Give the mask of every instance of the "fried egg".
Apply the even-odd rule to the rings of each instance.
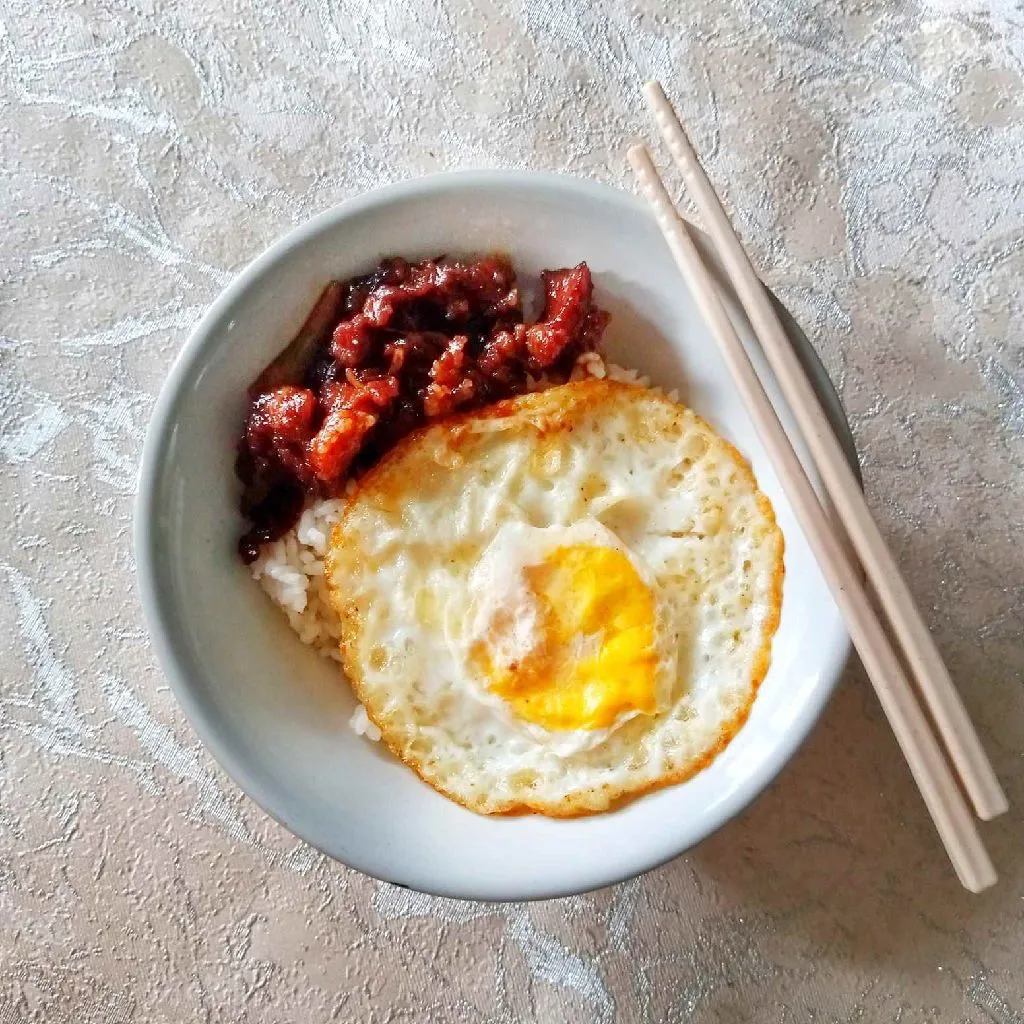
[[[770,506],[741,456],[692,411],[647,388],[590,379],[526,395],[427,428],[405,439],[360,480],[331,539],[326,581],[342,623],[341,658],[352,687],[390,750],[440,792],[481,813],[537,812],[560,817],[604,811],[622,798],[685,779],[708,763],[743,723],[768,664],[781,601],[783,543]]]

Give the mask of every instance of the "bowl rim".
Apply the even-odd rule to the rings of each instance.
[[[632,193],[585,178],[551,172],[509,169],[446,171],[392,183],[346,199],[287,231],[244,266],[206,310],[176,355],[154,403],[143,446],[134,505],[132,537],[136,580],[149,636],[159,666],[196,734],[228,776],[263,812],[299,838],[332,859],[369,876],[403,888],[415,888],[408,883],[385,877],[361,856],[347,856],[344,861],[314,838],[282,808],[276,807],[246,759],[218,729],[215,718],[196,695],[169,624],[168,598],[157,585],[156,543],[160,533],[156,495],[163,464],[175,426],[175,412],[190,375],[216,340],[225,314],[258,277],[293,250],[345,220],[400,200],[468,188],[507,187],[511,182],[563,191],[604,203],[614,203],[651,217],[646,207]],[[770,763],[754,778],[749,779],[715,809],[701,838],[684,840],[673,853],[638,858],[629,871],[598,871],[570,887],[550,888],[540,882],[529,891],[474,890],[472,886],[446,885],[415,886],[416,891],[449,898],[494,901],[536,900],[573,895],[634,878],[668,862],[698,845],[743,811],[770,786],[812,731],[838,684],[850,652],[850,640],[845,638],[845,654],[836,660],[833,676],[815,692],[800,718],[773,749]],[[833,384],[809,340],[794,319],[769,291],[855,472],[859,475],[859,462],[850,427]],[[713,252],[700,230],[696,232],[715,263]]]

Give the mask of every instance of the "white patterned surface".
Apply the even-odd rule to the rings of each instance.
[[[1024,13],[1004,0],[663,2],[352,0],[57,0],[0,0],[0,486],[5,506],[0,568],[10,596],[0,616],[0,1021],[658,1021],[1024,1021],[1024,859],[1021,855],[1024,520],[1024,240]],[[635,90],[652,73],[665,81],[772,283],[811,335],[838,382],[862,451],[868,493],[928,615],[1016,806],[984,830],[1003,882],[980,898],[959,891],[863,675],[852,668],[818,730],[773,790],[701,848],[649,876],[590,896],[530,906],[453,904],[380,885],[325,860],[269,821],[234,788],[198,744],[163,682],[147,642],[132,582],[131,505],[143,428],[167,367],[190,327],[235,270],[283,230],[344,197],[384,182],[446,167],[519,166],[567,170],[626,185],[623,142],[645,126]]]

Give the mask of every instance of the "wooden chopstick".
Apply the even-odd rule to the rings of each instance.
[[[745,311],[811,453],[829,495],[905,655],[953,765],[979,817],[988,820],[1008,810],[1008,801],[928,628],[899,569],[869,509],[852,470],[744,248],[731,223],[676,114],[659,83],[651,81],[644,88],[644,94],[665,141],[715,245],[731,283]]]
[[[849,631],[960,880],[965,887],[977,893],[995,883],[997,877],[971,815],[885,633],[875,615],[857,569],[831,529],[823,509],[730,320],[712,278],[683,221],[679,217],[645,147],[637,145],[629,149],[629,159],[643,193],[649,201],[674,258],[721,352],[832,593],[845,619]]]

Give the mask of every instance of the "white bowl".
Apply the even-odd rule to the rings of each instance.
[[[138,573],[145,612],[160,662],[201,739],[248,795],[294,833],[346,864],[382,879],[431,893],[477,899],[537,899],[589,890],[648,870],[701,841],[744,807],[769,783],[809,732],[832,691],[849,651],[844,626],[733,387],[651,217],[633,196],[579,179],[526,172],[472,172],[436,176],[389,187],[342,204],[290,232],[246,268],[212,306],[175,361],[156,405],[144,450],[135,528]],[[420,256],[495,251],[509,253],[523,278],[586,259],[594,274],[598,301],[613,313],[606,344],[610,357],[673,388],[751,459],[760,485],[773,501],[786,544],[783,610],[768,672],[748,721],[723,753],[692,780],[639,799],[610,814],[565,821],[536,817],[488,818],[471,813],[437,794],[379,746],[357,736],[347,726],[354,699],[335,667],[302,645],[235,555],[240,522],[232,460],[244,413],[246,387],[295,332],[328,279],[364,272],[384,255]],[[832,413],[846,432],[836,398],[803,336],[793,330],[794,342],[812,366]]]

